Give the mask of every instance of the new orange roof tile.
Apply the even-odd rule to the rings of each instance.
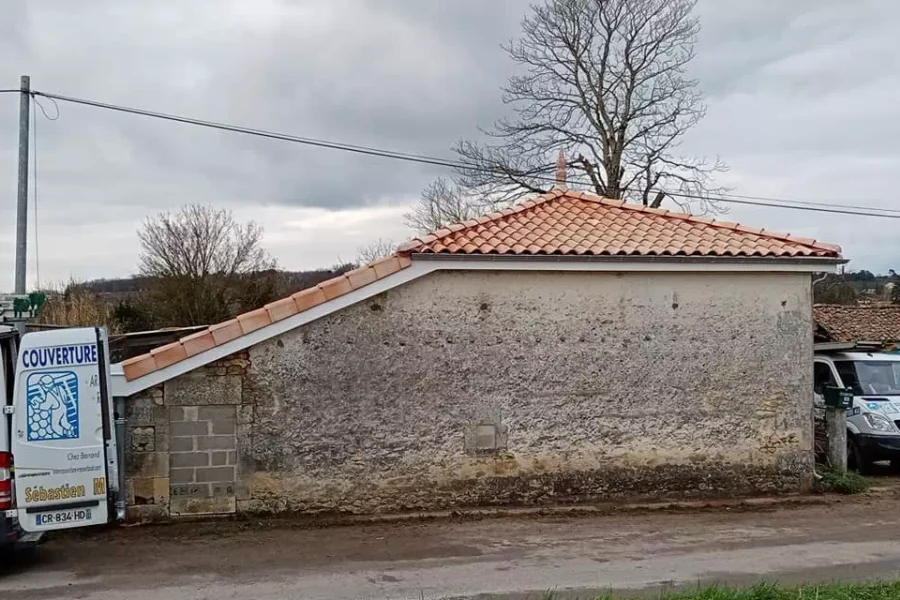
[[[371,266],[367,266],[348,272],[346,275],[353,289],[357,289],[374,282],[378,279],[375,270]]]
[[[210,330],[207,329],[181,339],[180,342],[185,348],[187,356],[190,357],[215,347],[216,343]]]
[[[186,359],[187,355],[185,347],[180,342],[174,342],[151,350],[151,355],[153,356],[157,369],[160,369],[180,361]]]
[[[353,288],[349,280],[344,274],[340,276],[322,283],[318,286],[324,293],[327,300],[331,300],[350,292]]]
[[[609,200],[592,194],[557,190],[490,216],[490,220],[467,221],[462,228],[453,225],[412,240],[401,246],[401,250],[417,253],[550,255],[685,256],[734,257],[805,257],[840,258],[840,247],[808,239],[751,228],[734,223]]]
[[[298,310],[297,305],[292,297],[288,297],[276,301],[266,305],[265,308],[268,311],[269,317],[272,323],[285,319],[297,314]]]
[[[241,314],[237,318],[243,334],[248,334],[272,323],[268,312],[265,308],[261,308]]]
[[[375,261],[371,266],[374,270],[377,278],[380,279],[400,270],[401,268],[400,259],[396,256],[392,255]]]
[[[128,359],[122,362],[123,372],[126,380],[130,381],[146,375],[158,370],[154,356],[150,352],[142,355]]]
[[[226,343],[243,335],[240,324],[236,318],[231,320],[211,326],[209,329],[217,346]],[[183,341],[178,342],[182,343]]]
[[[324,292],[318,287],[313,287],[294,294],[292,297],[296,304],[299,312],[302,312],[323,303],[327,301]]]

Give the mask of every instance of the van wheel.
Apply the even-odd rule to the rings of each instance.
[[[848,435],[847,442],[847,464],[848,470],[857,470],[859,462],[858,451],[856,445]]]
[[[864,475],[870,473],[872,468],[872,462],[864,458],[857,444],[852,438],[848,436],[847,445],[847,462],[848,470],[854,470]]]

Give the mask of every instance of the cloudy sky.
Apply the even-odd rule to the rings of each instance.
[[[430,155],[449,156],[449,146],[503,114],[498,87],[515,69],[499,45],[516,34],[528,0],[127,0],[0,0],[0,88],[17,87],[20,74],[30,74],[34,89],[290,133]],[[135,272],[139,248],[135,232],[145,217],[195,201],[230,208],[241,219],[255,219],[266,228],[266,246],[288,270],[326,266],[355,257],[357,247],[381,237],[400,241],[410,236],[401,216],[425,184],[445,172],[439,168],[329,151],[61,103],[58,121],[37,117],[38,210],[36,219],[42,282],[122,276]],[[722,156],[732,168],[718,180],[740,194],[898,208],[895,180],[900,170],[900,44],[900,4],[887,0],[699,0],[703,31],[693,69],[707,95],[708,117],[685,141],[691,153]],[[881,271],[900,265],[896,220],[735,206],[725,218],[842,244],[852,267]],[[0,96],[0,179],[5,199],[0,207],[0,290],[12,289],[17,109],[16,94]],[[36,281],[34,252],[29,253],[29,285]],[[35,248],[35,230],[30,229],[30,251]]]

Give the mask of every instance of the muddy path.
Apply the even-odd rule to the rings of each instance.
[[[323,528],[296,521],[227,521],[113,529],[52,539],[32,554],[20,557],[0,573],[0,595],[14,592],[17,599],[71,597],[97,600],[127,597],[135,600],[197,598],[363,598],[534,597],[549,588],[583,597],[591,593],[609,590],[657,592],[661,588],[710,582],[747,583],[760,580],[794,582],[893,577],[900,573],[900,481],[890,477],[879,482],[883,489],[860,497],[833,499],[826,503],[744,509],[670,510],[591,516],[525,516],[358,525]]]

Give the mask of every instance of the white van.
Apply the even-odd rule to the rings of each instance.
[[[0,324],[0,382],[2,413],[0,420],[0,550],[38,540],[43,532],[102,524],[124,516],[124,502],[119,467],[121,460],[117,441],[124,431],[124,421],[114,423],[108,360],[108,343],[105,330],[98,328],[73,328],[30,333],[20,338],[15,328]]]
[[[29,536],[20,526],[16,512],[12,510],[15,504],[13,478],[13,463],[11,451],[11,421],[6,413],[12,409],[16,361],[16,350],[19,337],[15,327],[0,324],[0,553],[30,539],[35,539],[39,536]]]
[[[853,393],[853,404],[847,409],[848,467],[863,472],[869,470],[873,462],[889,460],[893,466],[900,467],[900,353],[857,352],[817,352],[814,359],[814,373],[815,403],[820,406],[824,403],[824,391],[826,386],[836,386],[850,389]]]

